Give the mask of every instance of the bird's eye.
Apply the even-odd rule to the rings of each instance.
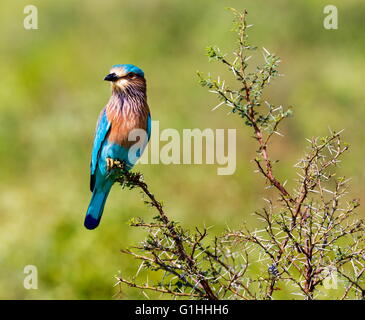
[[[135,74],[131,72],[127,74],[127,77],[130,79],[134,79],[135,78]]]

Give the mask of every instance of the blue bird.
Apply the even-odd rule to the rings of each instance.
[[[106,200],[115,180],[112,169],[114,160],[124,162],[129,170],[131,169],[141,155],[150,138],[151,132],[151,116],[147,102],[146,87],[146,81],[144,77],[144,72],[139,68],[131,64],[120,64],[112,66],[110,73],[103,79],[111,82],[112,94],[107,104],[101,112],[97,123],[92,152],[90,170],[91,175],[90,180],[90,189],[92,192],[92,197],[86,215],[84,224],[87,229],[94,229],[99,225],[103,212]]]

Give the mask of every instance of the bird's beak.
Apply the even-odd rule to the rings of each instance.
[[[115,73],[111,73],[107,75],[104,79],[106,81],[111,81],[113,82],[118,80],[119,78]]]

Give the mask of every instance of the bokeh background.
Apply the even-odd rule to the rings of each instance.
[[[148,82],[149,101],[154,120],[160,120],[160,128],[238,128],[237,172],[231,176],[216,176],[216,165],[139,165],[152,190],[165,202],[168,214],[185,226],[214,226],[210,232],[218,235],[227,225],[236,226],[245,221],[255,226],[250,213],[263,206],[264,181],[253,173],[254,143],[238,118],[226,115],[225,109],[209,112],[216,103],[215,98],[198,85],[196,71],[211,71],[213,75],[224,74],[222,67],[209,62],[204,53],[204,47],[215,43],[228,52],[233,48],[234,34],[230,32],[232,15],[223,7],[248,8],[249,22],[254,24],[250,34],[251,42],[279,55],[282,59],[281,72],[286,75],[271,86],[268,94],[272,103],[294,106],[295,117],[287,121],[284,131],[286,136],[275,143],[274,156],[282,159],[277,169],[278,176],[288,178],[291,185],[295,175],[293,165],[303,152],[306,137],[327,134],[328,128],[345,129],[344,136],[352,147],[341,167],[341,173],[352,178],[351,194],[364,200],[364,177],[365,95],[364,84],[365,62],[364,56],[365,2],[360,0],[330,1],[339,9],[339,29],[330,31],[323,28],[323,9],[328,1],[316,0],[257,0],[221,1],[141,0],[19,1],[1,0],[0,8],[0,184],[0,299],[112,299],[118,288],[113,287],[118,272],[129,278],[136,273],[136,262],[118,251],[143,239],[144,232],[128,226],[128,219],[139,216],[149,219],[153,213],[142,204],[138,191],[121,191],[119,186],[114,187],[107,203],[101,226],[90,233],[82,225],[89,198],[89,161],[95,124],[99,112],[109,98],[110,88],[102,80],[113,63],[134,63],[144,69]],[[37,5],[39,15],[39,30],[24,30],[24,7],[29,4]],[[26,290],[23,286],[23,268],[27,265],[36,265],[39,275],[38,290]],[[124,288],[122,299],[144,299],[143,295],[135,289]]]

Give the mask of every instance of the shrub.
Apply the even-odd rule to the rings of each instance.
[[[144,268],[148,272],[161,272],[159,283],[143,284],[118,276],[118,282],[145,291],[150,290],[167,294],[173,297],[187,297],[193,299],[273,299],[279,289],[306,299],[321,298],[324,290],[342,283],[332,296],[336,299],[361,299],[365,297],[364,274],[365,270],[364,223],[356,217],[357,200],[348,200],[347,191],[348,179],[336,176],[336,169],[348,147],[342,140],[340,132],[332,132],[326,137],[308,139],[308,147],[304,156],[295,166],[299,177],[294,190],[288,190],[275,174],[276,162],[270,156],[271,141],[279,132],[280,124],[291,115],[293,111],[263,100],[263,92],[279,74],[278,69],[280,58],[263,48],[264,63],[255,68],[254,72],[248,72],[249,58],[258,49],[249,43],[247,31],[251,26],[246,23],[247,11],[241,13],[233,9],[234,17],[234,30],[237,34],[237,45],[231,60],[216,47],[208,47],[207,52],[209,59],[225,64],[236,82],[236,86],[228,87],[222,77],[217,80],[198,73],[201,85],[217,96],[219,103],[216,108],[226,106],[248,127],[257,143],[257,155],[254,161],[258,172],[277,193],[276,199],[267,200],[267,205],[255,213],[261,224],[260,230],[252,230],[246,226],[237,230],[228,230],[221,236],[211,236],[206,228],[186,229],[168,217],[161,202],[156,199],[149,189],[141,174],[126,171],[122,164],[115,164],[119,169],[119,181],[123,188],[140,189],[145,195],[146,203],[154,208],[157,214],[150,223],[138,218],[131,220],[131,226],[146,229],[147,237],[141,244],[121,252],[131,255],[141,261],[140,269]]]

